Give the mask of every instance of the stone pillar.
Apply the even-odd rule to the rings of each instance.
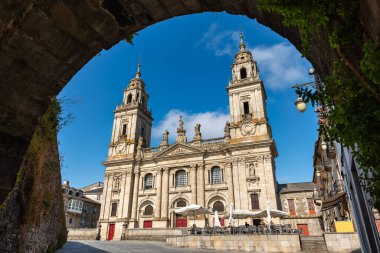
[[[102,192],[106,194],[104,197],[105,197],[104,206],[104,213],[103,215],[104,219],[108,219],[110,215],[110,208],[112,196],[113,180],[113,173],[108,173],[107,188]]]
[[[229,203],[228,204],[234,203],[234,195],[233,176],[232,165],[231,161],[227,161],[225,167],[227,178],[226,178],[228,189],[228,199]]]
[[[126,181],[126,172],[123,172],[121,177],[120,184],[120,193],[119,198],[120,200],[118,210],[118,217],[123,217],[124,211],[124,203],[125,199],[124,197],[125,193]]]
[[[123,209],[122,218],[126,218],[131,217],[131,212],[130,208],[131,206],[130,199],[131,201],[130,194],[132,193],[130,193],[132,181],[132,173],[129,169],[128,171],[126,171],[124,191],[124,193],[121,197],[123,201]]]
[[[190,166],[190,175],[191,193],[191,204],[197,204],[197,175],[196,170],[197,172],[196,164],[194,164]]]
[[[156,196],[156,200],[155,213],[154,215],[156,219],[159,219],[161,216],[161,201],[162,183],[162,168],[158,168],[160,169],[157,169],[157,173],[156,180],[157,183],[156,188],[157,193]]]
[[[205,206],[205,166],[206,165],[202,164],[198,167],[198,174],[200,181],[199,179],[199,184],[197,188],[199,189],[198,194],[198,203],[196,203],[202,206]]]
[[[161,218],[169,218],[168,215],[168,209],[169,187],[169,169],[167,168],[165,168],[163,172],[162,186],[162,194],[161,213]]]
[[[131,215],[131,222],[134,222],[134,227],[137,227],[137,208],[138,196],[140,177],[140,173],[139,169],[134,171],[134,180],[133,197]]]
[[[105,209],[107,201],[108,196],[109,180],[109,173],[105,173],[104,178],[104,185],[102,197],[101,203],[102,202],[100,213],[100,219],[105,219]]]

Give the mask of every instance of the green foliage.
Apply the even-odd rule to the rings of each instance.
[[[363,34],[364,32],[357,21],[358,10],[359,6],[358,1],[352,0],[348,1],[340,0],[335,1],[299,0],[295,1],[285,0],[258,0],[259,8],[265,11],[279,14],[284,18],[283,25],[297,27],[302,37],[303,54],[307,53],[312,40],[312,35],[321,31],[327,31],[329,35],[329,43],[332,49],[339,50],[343,45],[347,48],[361,48],[362,56],[360,63],[360,72],[355,75],[347,66],[346,59],[335,58],[332,73],[323,80],[324,84],[322,89],[318,94],[314,89],[298,87],[295,92],[306,101],[314,104],[318,100],[322,100],[328,109],[327,114],[328,126],[321,125],[320,130],[329,141],[339,141],[343,146],[355,147],[354,156],[363,170],[361,183],[374,198],[374,205],[378,210],[380,206],[380,103],[370,89],[380,93],[380,49]]]
[[[133,33],[135,34],[128,35],[125,39],[124,37],[124,41],[125,41],[131,45],[134,45],[133,41],[134,37],[140,35],[137,33]]]

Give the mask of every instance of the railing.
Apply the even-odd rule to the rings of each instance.
[[[145,153],[155,153],[160,151],[160,147],[159,146],[157,147],[145,148],[142,150],[144,154]]]
[[[202,140],[202,145],[206,145],[218,143],[224,143],[224,137],[218,137],[220,138],[215,138]]]

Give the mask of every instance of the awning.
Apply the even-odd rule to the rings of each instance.
[[[343,201],[344,198],[346,194],[345,192],[340,192],[333,196],[322,201],[322,204],[321,211],[324,211],[332,208],[336,206]]]

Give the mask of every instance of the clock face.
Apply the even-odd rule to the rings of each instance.
[[[117,145],[115,149],[116,153],[119,154],[125,150],[125,144],[124,143],[121,143],[117,144]]]

